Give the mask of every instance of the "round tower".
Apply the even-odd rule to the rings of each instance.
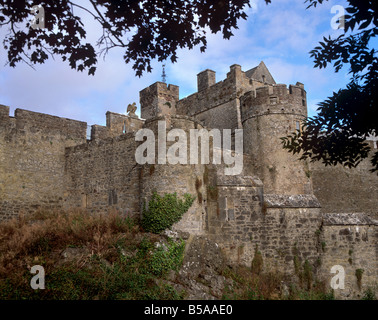
[[[140,177],[141,187],[140,193],[141,199],[141,208],[143,208],[143,202],[147,205],[154,191],[163,196],[165,193],[177,193],[178,197],[183,198],[184,193],[189,193],[196,198],[188,211],[184,215],[180,221],[174,225],[173,229],[189,232],[192,234],[202,234],[205,230],[205,219],[206,189],[204,181],[205,173],[205,166],[200,164],[190,164],[190,129],[203,129],[201,124],[188,116],[174,115],[163,115],[146,120],[143,128],[151,130],[154,134],[155,140],[155,163],[141,165]],[[173,152],[177,156],[184,156],[178,163],[172,164],[172,158],[166,156],[175,149],[169,149],[173,145],[179,143],[186,143],[186,154],[180,154],[184,149],[183,147],[179,152]],[[184,159],[186,155],[186,164]]]
[[[259,177],[264,182],[264,192],[267,194],[285,194],[289,195],[302,194],[312,194],[311,177],[307,161],[298,161],[299,155],[293,155],[284,149],[280,138],[288,135],[296,130],[301,130],[302,122],[307,116],[306,92],[302,83],[295,84],[288,87],[283,84],[264,86],[256,89],[245,94],[241,99],[241,115],[243,128],[244,146],[244,151],[251,156],[251,173]]]

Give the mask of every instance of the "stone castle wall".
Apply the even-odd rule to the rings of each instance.
[[[139,195],[140,191],[139,166],[136,164],[134,155],[137,146],[134,133],[129,133],[123,135],[98,141],[92,140],[80,145],[72,147],[66,149],[66,154],[65,181],[66,191],[64,205],[66,208],[75,207],[87,208],[89,212],[104,213],[110,209],[114,209],[131,217],[139,217],[140,211]]]
[[[140,98],[142,119],[129,115],[106,112],[106,126],[92,125],[90,141],[86,139],[87,123],[18,109],[13,117],[9,117],[9,108],[0,105],[0,219],[5,219],[23,212],[28,213],[44,207],[53,208],[83,207],[90,212],[105,213],[113,208],[132,217],[140,217],[143,205],[148,203],[154,191],[163,194],[176,192],[180,196],[186,193],[196,196],[195,203],[173,229],[206,235],[220,246],[230,261],[250,266],[256,249],[261,252],[265,271],[276,270],[292,275],[296,272],[295,260],[301,267],[307,261],[318,276],[329,282],[331,267],[337,264],[345,267],[347,278],[345,291],[336,292],[337,296],[343,298],[355,297],[377,281],[377,220],[377,200],[378,180],[376,175],[369,172],[367,160],[355,169],[324,167],[320,163],[309,164],[283,150],[280,138],[299,128],[303,118],[307,116],[306,92],[302,84],[288,86],[275,83],[264,64],[243,73],[239,65],[232,65],[225,81],[215,82],[215,71],[207,70],[198,74],[198,92],[179,101],[179,87],[158,82],[141,91]],[[151,129],[158,141],[157,129],[159,121],[166,121],[166,133],[174,128],[188,135],[189,129],[243,129],[244,159],[242,174],[227,177],[224,173],[226,165],[202,164],[158,164],[158,142],[155,143],[156,163],[140,165],[135,160],[136,149],[144,142],[135,140],[136,131],[142,128]],[[357,283],[355,272],[364,269],[361,284]],[[177,141],[171,141],[166,146],[167,151]],[[187,156],[191,144],[187,140]]]
[[[322,214],[322,231],[319,235],[319,243],[322,251],[321,260],[321,267],[318,274],[319,278],[325,279],[328,284],[337,273],[331,273],[331,268],[336,265],[343,267],[345,274],[344,289],[339,289],[335,290],[335,296],[342,299],[353,298],[361,298],[363,294],[368,288],[376,290],[378,285],[378,221],[370,219],[366,214],[346,213],[330,214]],[[361,277],[359,282],[357,275],[360,271]]]
[[[106,114],[106,126],[94,125],[91,126],[91,140],[96,140],[119,136],[126,133],[134,132],[142,128],[143,124],[144,124],[144,120],[140,119],[136,116],[131,116],[123,114],[116,113],[108,111]]]
[[[141,201],[147,205],[153,192],[163,195],[166,193],[172,193],[176,192],[181,199],[186,192],[196,197],[195,201],[179,222],[173,228],[187,231],[193,234],[203,234],[204,230],[205,216],[204,203],[206,203],[206,195],[203,191],[203,184],[204,166],[200,164],[189,164],[189,152],[190,144],[187,139],[185,149],[188,163],[179,164],[160,164],[158,160],[158,123],[163,121],[166,125],[166,135],[173,128],[178,128],[186,133],[187,137],[190,138],[189,129],[202,129],[202,125],[193,119],[186,116],[163,116],[147,119],[144,127],[153,131],[156,139],[155,150],[155,164],[144,164],[141,169],[141,186],[140,195]],[[171,141],[167,141],[165,150],[166,152],[177,142]]]
[[[364,212],[370,214],[373,218],[378,219],[377,199],[378,191],[378,179],[376,173],[370,173],[371,165],[370,158],[366,158],[355,168],[348,168],[340,165],[334,166],[326,166],[319,162],[310,163],[309,171],[313,182],[314,193],[322,204],[322,212],[327,213],[339,213]],[[377,151],[376,146],[371,143],[372,152]]]
[[[255,254],[256,249],[262,253],[264,271],[279,271],[289,275],[294,273],[294,256],[297,256],[302,265],[306,260],[314,266],[319,256],[316,239],[314,235],[320,226],[320,217],[319,204],[315,198],[308,196],[286,198],[283,205],[282,196],[276,199],[272,196],[268,197],[264,195],[261,181],[248,177],[244,177],[243,181],[235,184],[231,181],[218,181],[216,198],[209,198],[209,236],[221,246],[228,258],[232,261],[250,266]]]
[[[64,193],[65,161],[65,147],[76,145],[86,141],[86,123],[82,122],[24,110],[16,109],[14,117],[9,117],[9,107],[0,105],[0,219],[9,218],[22,212],[27,213],[43,207],[52,208],[61,207],[63,203]]]

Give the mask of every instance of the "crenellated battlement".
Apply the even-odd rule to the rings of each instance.
[[[306,99],[306,91],[304,90],[304,86],[299,83],[296,85],[289,85],[289,89],[286,84],[264,85],[266,86],[255,88],[255,98],[268,98],[272,96],[275,96],[279,97],[281,101],[302,99]]]
[[[177,114],[196,116],[198,115],[201,121],[206,121],[205,118],[204,113],[211,112],[210,110],[229,103],[234,104],[236,99],[246,92],[252,90],[256,87],[263,85],[263,82],[253,79],[248,77],[246,72],[243,72],[240,65],[235,64],[230,66],[230,71],[227,73],[226,78],[220,81],[216,82],[216,72],[208,69],[201,72],[197,75],[198,91],[178,101],[177,106]],[[234,126],[237,125],[235,120]]]
[[[262,87],[259,87],[252,91],[245,93],[241,98],[241,112],[242,124],[249,118],[268,114],[274,114],[278,113],[283,114],[291,114],[303,117],[307,117],[307,111],[306,92],[303,85],[299,83],[296,85],[290,85],[288,89],[286,84],[267,85]]]
[[[207,69],[197,74],[197,82],[198,92],[208,88],[216,83],[216,74],[213,70]]]

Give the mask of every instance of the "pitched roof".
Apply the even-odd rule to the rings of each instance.
[[[245,73],[247,77],[252,79],[270,84],[277,84],[263,61],[261,61],[259,65],[245,72]]]

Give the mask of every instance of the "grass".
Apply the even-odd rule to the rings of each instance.
[[[222,299],[231,300],[334,300],[334,292],[328,290],[326,284],[323,282],[314,281],[310,288],[301,285],[293,284],[291,278],[277,272],[264,272],[258,275],[255,273],[251,272],[251,268],[240,266],[236,269],[225,268],[223,275],[226,277],[233,280],[233,287],[226,286]]]
[[[71,300],[88,299],[182,299],[183,295],[175,291],[173,287],[161,281],[170,269],[177,269],[182,261],[183,249],[182,242],[167,244],[168,254],[162,249],[157,249],[155,244],[158,239],[156,235],[140,232],[139,227],[134,221],[115,212],[104,215],[92,215],[79,210],[67,212],[39,212],[30,216],[23,216],[0,224],[0,300],[13,299],[19,300],[48,299]],[[33,290],[30,285],[30,280],[34,275],[30,273],[31,266],[38,264],[45,268],[45,290]],[[66,261],[62,257],[62,252],[68,248],[77,248],[86,253]]]
[[[12,220],[0,223],[0,300],[114,300],[123,299],[132,300],[155,299],[162,300],[185,299],[185,291],[176,291],[172,281],[167,281],[168,276],[180,269],[184,257],[185,241],[166,239],[160,235],[143,232],[137,222],[116,212],[111,212],[105,215],[92,215],[80,210],[69,211],[40,211],[33,215],[21,216]],[[312,271],[307,262],[302,265],[298,260],[298,278],[301,274],[302,280],[293,285],[293,279],[276,272],[262,272],[263,262],[256,249],[254,268],[245,266],[225,267],[221,273],[226,279],[222,299],[263,300],[327,300],[334,299],[333,292],[328,290],[326,285],[312,278]],[[42,265],[45,270],[45,290],[33,290],[30,285],[33,276],[30,272],[32,265]],[[368,300],[375,299],[375,288],[364,291],[363,299]],[[362,277],[362,270],[355,275]],[[73,252],[70,256],[62,253]]]
[[[226,287],[222,298],[228,300],[277,300],[281,299],[280,287],[283,276],[277,273],[264,273],[258,274],[251,272],[251,268],[244,266],[240,266],[232,269],[227,267],[223,272],[223,276],[227,278],[232,279],[233,283],[232,287]]]

